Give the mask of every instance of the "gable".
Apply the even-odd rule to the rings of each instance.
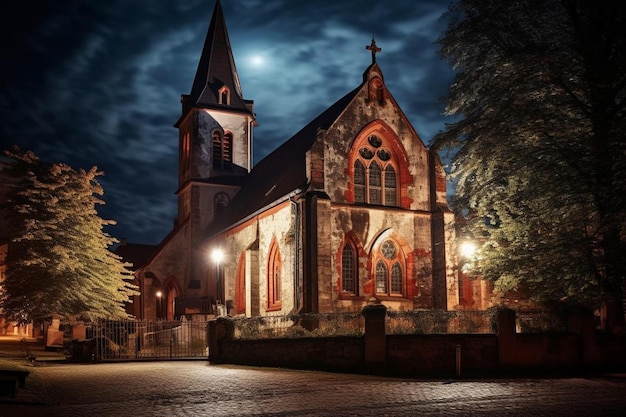
[[[381,81],[377,73],[366,72],[366,76],[371,75],[371,79],[366,79],[360,90],[324,134],[324,145],[319,147],[320,154],[314,157],[323,162],[324,170],[323,176],[324,180],[323,189],[335,203],[354,204],[357,200],[354,193],[354,164],[360,152],[370,147],[372,152],[376,151],[366,143],[370,136],[377,136],[384,144],[379,150],[389,152],[389,159],[385,161],[378,161],[378,166],[384,170],[386,165],[395,171],[398,189],[397,204],[386,204],[382,202],[376,204],[396,206],[407,209],[430,210],[431,175],[429,165],[429,151],[397,103]],[[367,162],[378,158],[373,154],[371,159],[364,158]],[[366,162],[364,169],[368,172],[369,166]]]

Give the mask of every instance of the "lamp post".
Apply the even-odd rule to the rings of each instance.
[[[223,286],[222,277],[221,264],[224,258],[224,253],[222,249],[216,248],[211,252],[211,257],[216,266],[216,308],[218,308],[218,314],[219,312],[219,306],[223,301],[223,295],[224,290]]]
[[[465,241],[461,243],[460,248],[460,253],[466,260],[472,258],[476,252],[477,248],[475,243],[471,241]]]
[[[156,313],[157,319],[161,319],[162,317],[162,293],[161,291],[157,291],[156,293],[157,301],[157,315]]]
[[[477,249],[476,245],[473,241],[465,240],[459,244],[460,266],[461,266],[458,271],[458,290],[459,304],[463,306],[472,306],[474,303],[472,286],[469,280],[468,273],[471,267],[471,263],[476,253]]]

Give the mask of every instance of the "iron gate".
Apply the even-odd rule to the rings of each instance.
[[[100,320],[87,328],[87,338],[91,340],[93,344],[94,359],[99,360],[165,359],[188,359],[192,358],[203,359],[208,358],[208,321],[190,321],[186,320],[176,321],[115,320]]]

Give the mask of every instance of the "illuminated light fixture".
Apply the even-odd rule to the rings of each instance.
[[[465,258],[470,258],[474,256],[477,250],[476,246],[473,242],[467,241],[464,242],[460,244],[460,254]]]
[[[217,264],[220,264],[221,262],[224,258],[224,254],[223,250],[219,249],[214,249],[211,254],[211,257],[213,261]]]

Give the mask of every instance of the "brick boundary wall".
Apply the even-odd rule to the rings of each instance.
[[[365,336],[316,337],[283,339],[238,340],[233,338],[233,322],[228,318],[222,318],[209,322],[209,362],[220,363],[389,375],[406,376],[479,376],[505,374],[579,374],[587,371],[608,370],[626,370],[626,337],[597,333],[592,316],[578,313],[570,314],[567,321],[568,332],[516,334],[515,312],[511,310],[498,310],[496,334],[385,335],[386,308],[380,304],[363,308],[365,320]]]

